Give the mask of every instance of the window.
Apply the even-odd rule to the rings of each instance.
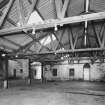
[[[57,76],[57,69],[53,69],[53,76]]]
[[[69,70],[69,76],[74,76],[74,68],[70,69]]]
[[[23,69],[20,69],[20,73],[23,73]]]

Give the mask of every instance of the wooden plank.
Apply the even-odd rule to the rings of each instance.
[[[8,34],[16,32],[20,32],[24,30],[24,29],[27,30],[33,29],[34,26],[36,30],[41,29],[46,29],[50,27],[54,27],[56,23],[57,25],[66,24],[72,24],[70,23],[74,24],[72,23],[77,23],[81,22],[94,20],[105,19],[105,11],[103,12],[94,13],[82,15],[70,17],[61,19],[52,19],[52,20],[48,22],[44,21],[41,25],[41,23],[37,25],[25,25],[21,27],[17,27],[6,29],[4,29],[0,30],[0,36],[5,36],[3,35]]]
[[[9,11],[14,1],[15,0],[10,0],[7,6],[7,7],[4,12],[2,17],[0,19],[0,27],[1,27]]]

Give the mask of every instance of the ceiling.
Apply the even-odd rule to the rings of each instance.
[[[7,56],[11,58],[9,59],[20,58],[29,58],[36,61],[56,61],[63,60],[67,58],[89,57],[91,58],[95,56],[100,57],[104,57],[105,43],[105,34],[104,30],[105,26],[105,18],[104,20],[105,14],[105,0],[0,0],[0,51],[4,51],[8,53]]]

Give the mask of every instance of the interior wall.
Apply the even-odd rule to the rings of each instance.
[[[24,78],[28,77],[29,71],[29,61],[26,59],[19,59],[15,60],[9,60],[8,63],[8,75],[9,77],[13,77],[14,75],[14,68],[16,71],[16,77],[19,77]],[[21,70],[22,70],[22,71],[21,72]]]
[[[76,79],[83,79],[83,64],[63,64],[61,65],[55,65],[51,68],[53,69],[56,68],[57,70],[57,78],[61,79],[59,80],[63,80]],[[70,77],[69,74],[69,69],[74,69],[74,77]]]
[[[68,64],[68,61],[63,62],[59,64],[51,65],[52,66],[48,68],[50,69],[45,72],[49,72],[49,70],[52,75],[52,70],[55,69],[57,69],[57,76],[52,76],[54,75],[48,76],[46,77],[49,79],[53,79],[68,80],[74,79],[77,80],[84,80],[84,68],[83,68],[85,63],[89,63],[90,65],[89,72],[90,70],[89,74],[90,78],[89,76],[90,81],[98,81],[105,80],[105,63],[98,63],[101,61],[97,60],[94,64],[91,64],[89,60],[83,60],[79,62],[79,63],[75,61],[74,60],[75,64]],[[70,76],[69,69],[74,69],[74,76]]]
[[[33,79],[41,79],[41,65],[33,65],[31,68],[31,69],[33,72]]]

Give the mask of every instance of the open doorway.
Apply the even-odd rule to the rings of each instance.
[[[90,64],[89,63],[85,63],[83,67],[83,78],[85,81],[89,81],[90,79]]]

